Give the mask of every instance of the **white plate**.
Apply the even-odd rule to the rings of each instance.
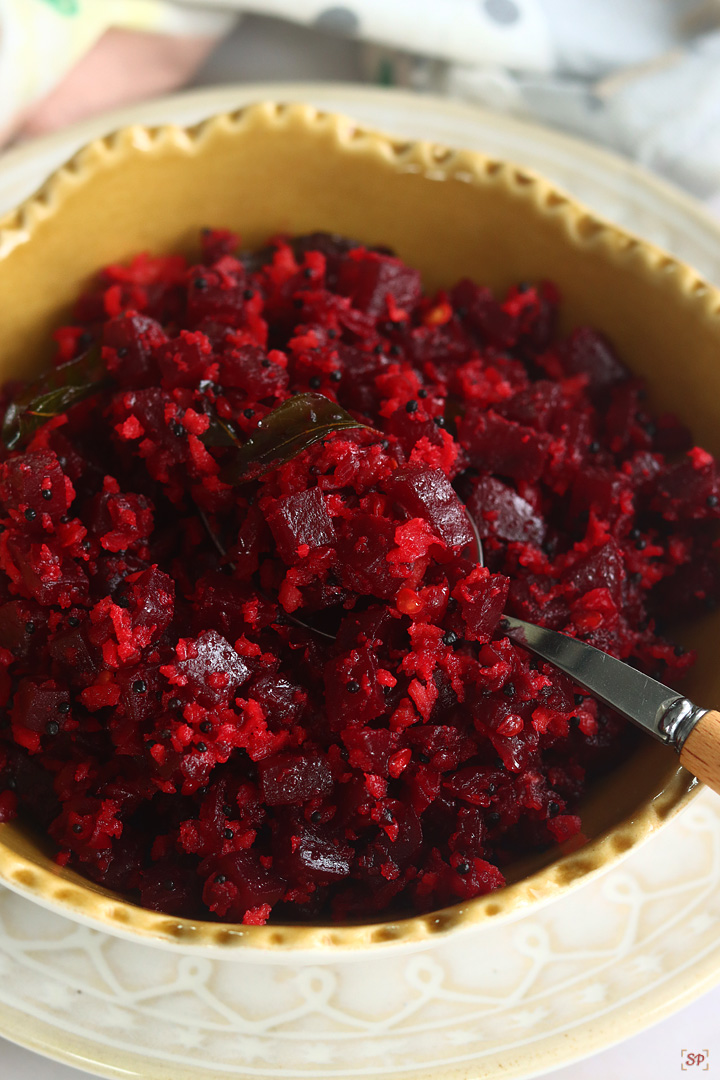
[[[161,1080],[206,1080],[212,1078],[401,1078],[530,1077],[578,1059],[618,1042],[685,1004],[720,980],[720,800],[707,791],[663,830],[614,869],[554,903],[512,923],[469,932],[413,954],[399,951],[310,967],[297,963],[199,959],[128,942],[74,923],[0,889],[0,1033],[45,1054],[105,1076]],[[34,189],[47,173],[89,138],[128,123],[188,122],[257,99],[306,100],[394,133],[483,150],[538,168],[601,213],[657,242],[720,284],[720,228],[697,204],[618,158],[553,133],[442,100],[399,93],[328,86],[263,86],[203,90],[108,115],[15,150],[0,159],[0,212]]]

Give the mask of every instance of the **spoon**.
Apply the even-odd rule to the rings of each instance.
[[[577,684],[658,740],[674,748],[680,754],[680,764],[715,791],[720,793],[720,711],[702,709],[674,690],[623,662],[575,638],[505,615],[501,622],[501,628],[511,640],[546,660],[565,673]]]

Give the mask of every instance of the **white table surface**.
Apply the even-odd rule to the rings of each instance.
[[[268,19],[248,16],[232,37],[219,47],[199,74],[196,85],[209,85],[243,81],[308,80],[361,81],[362,67],[355,43],[330,38]],[[659,1024],[612,1048],[583,1061],[546,1074],[547,1080],[675,1080],[682,1075],[704,1074],[704,1065],[681,1070],[683,1051],[709,1051],[707,1074],[720,1073],[720,991],[719,987]],[[0,1080],[81,1080],[88,1075],[77,1069],[50,1061],[0,1038]]]

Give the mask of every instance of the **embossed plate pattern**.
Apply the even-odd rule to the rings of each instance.
[[[174,1078],[229,1077],[444,1077],[529,1076],[616,1041],[714,983],[720,970],[720,800],[705,793],[677,819],[614,870],[528,918],[449,939],[430,950],[318,965],[210,960],[132,944],[39,909],[7,890],[0,892],[0,1027],[11,1037],[108,1076],[165,1076],[168,1065]]]

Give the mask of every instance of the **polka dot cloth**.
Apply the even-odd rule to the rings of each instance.
[[[356,34],[360,26],[360,21],[357,15],[349,8],[345,6],[333,6],[321,12],[315,21],[315,26],[321,29],[348,35]]]
[[[484,0],[483,6],[486,14],[489,18],[502,25],[510,25],[515,23],[521,18],[521,13],[516,3],[512,0]]]

